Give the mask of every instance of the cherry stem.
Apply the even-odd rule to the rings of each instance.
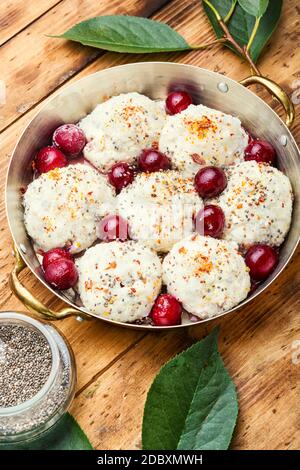
[[[224,37],[229,43],[233,45],[233,46],[241,56],[245,58],[247,62],[248,62],[255,73],[257,75],[261,76],[261,74],[254,62],[250,54],[249,49],[248,50],[246,45],[243,49],[243,47],[241,47],[233,37],[230,32],[225,22],[221,19],[219,22],[220,27],[223,29],[224,33]]]
[[[248,50],[247,46],[244,46],[244,54],[246,59],[249,63],[251,67],[255,73],[255,74],[259,76],[263,75],[261,73],[254,63],[250,55],[249,48]]]

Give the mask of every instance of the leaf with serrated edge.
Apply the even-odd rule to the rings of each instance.
[[[257,32],[251,47],[250,52],[252,58],[256,63],[263,49],[270,39],[278,24],[280,18],[283,0],[273,0],[269,4],[266,12],[262,18]],[[228,24],[229,30],[236,41],[242,46],[247,44],[254,26],[255,20],[254,16],[250,15],[243,10],[240,5],[237,5],[231,18]],[[212,25],[217,37],[222,37],[224,33],[220,27],[213,12],[203,0],[202,1],[205,11]],[[232,0],[210,0],[212,4],[219,12],[224,19],[232,4]],[[236,53],[236,51],[233,46],[228,43],[225,44]]]
[[[235,387],[228,373],[218,352],[217,339],[218,331],[214,330],[211,334],[171,360],[162,368],[156,377],[149,391],[146,402],[144,412],[142,436],[143,450],[205,450],[216,450],[227,449],[231,440],[237,417],[238,407]]]
[[[264,15],[268,6],[269,2],[269,0],[238,0],[238,2],[243,9],[244,10],[249,14],[258,18]]]
[[[146,53],[170,51],[180,51],[193,49],[182,36],[169,26],[163,23],[145,18],[130,16],[115,15],[111,16],[100,16],[82,22],[76,25],[63,34],[55,37],[63,38],[78,42],[82,44],[110,51],[129,53]]]

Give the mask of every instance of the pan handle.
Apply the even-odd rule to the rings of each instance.
[[[240,83],[246,87],[253,84],[259,84],[263,86],[273,97],[279,101],[285,110],[286,114],[286,124],[289,129],[292,125],[295,117],[295,111],[294,106],[290,98],[283,88],[281,88],[278,84],[271,80],[267,78],[262,76],[252,75],[240,81]]]
[[[15,295],[23,304],[31,312],[38,315],[44,319],[51,320],[56,320],[64,318],[69,316],[74,315],[83,319],[88,318],[88,315],[84,315],[83,313],[76,309],[71,307],[64,307],[59,312],[55,312],[47,307],[34,297],[22,284],[19,279],[19,274],[27,267],[21,256],[18,250],[15,245],[14,251],[16,262],[14,267],[10,275],[9,280],[10,286],[12,291]]]

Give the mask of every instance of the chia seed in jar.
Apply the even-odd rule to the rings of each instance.
[[[74,356],[64,337],[51,324],[44,324],[25,315],[11,312],[0,313],[0,442],[19,442],[31,439],[42,433],[55,424],[66,411],[72,401],[74,394],[76,375]]]

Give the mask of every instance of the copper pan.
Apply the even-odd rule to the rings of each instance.
[[[219,316],[228,315],[252,301],[273,282],[286,266],[295,250],[299,241],[300,209],[299,199],[300,193],[300,165],[299,150],[288,128],[294,120],[294,108],[288,96],[280,86],[267,78],[255,76],[248,77],[239,83],[217,73],[189,65],[161,62],[148,62],[120,66],[104,70],[87,76],[64,89],[51,98],[35,116],[24,130],[13,152],[8,171],[6,187],[6,206],[9,225],[16,249],[16,265],[10,277],[11,288],[15,294],[30,311],[50,320],[62,318],[73,314],[80,318],[88,318],[95,315],[77,305],[63,293],[53,289],[44,281],[36,255],[24,227],[20,188],[25,186],[32,180],[31,160],[37,149],[44,145],[54,129],[63,122],[76,122],[88,113],[100,102],[110,96],[125,92],[136,91],[145,94],[154,99],[163,98],[171,88],[183,88],[190,92],[195,103],[202,103],[210,107],[238,116],[246,127],[253,133],[270,141],[277,151],[280,169],[287,174],[292,183],[295,199],[291,228],[280,253],[280,261],[274,273],[256,291],[240,304]],[[34,297],[20,282],[19,274],[26,267],[56,296],[68,305],[58,312],[51,310]],[[246,87],[254,83],[260,83],[282,104],[286,112],[286,123],[260,98]],[[174,327],[153,327],[149,325],[135,325],[117,322],[102,317],[101,320],[129,328],[157,331],[161,329],[190,327],[211,320],[204,320],[194,323],[187,323]]]

